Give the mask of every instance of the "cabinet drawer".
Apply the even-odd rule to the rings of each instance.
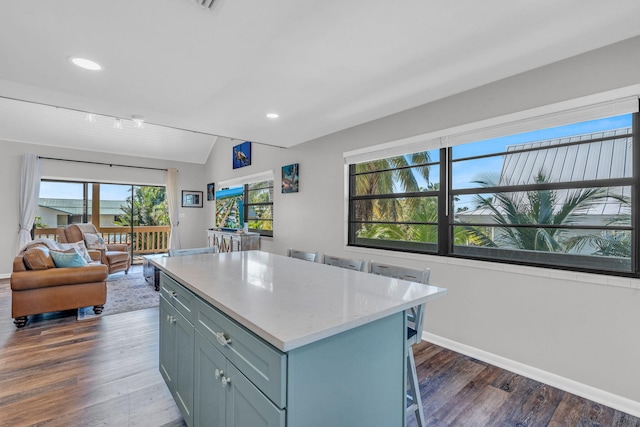
[[[246,330],[240,325],[201,300],[196,299],[196,317],[195,328],[208,340],[252,382],[259,389],[280,408],[284,408],[286,400],[286,355]]]
[[[190,322],[193,324],[195,320],[195,303],[197,299],[195,295],[164,273],[161,273],[160,278],[160,291],[162,296],[179,312]]]

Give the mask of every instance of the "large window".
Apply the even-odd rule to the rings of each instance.
[[[262,236],[273,236],[273,180],[245,184],[245,212],[244,221],[248,223],[249,231],[259,232]]]
[[[440,179],[439,174],[439,152],[435,150],[350,165],[351,204],[350,209],[350,243],[354,245],[421,252],[436,252],[438,239],[438,192]]]
[[[249,231],[259,233],[263,236],[273,236],[273,179],[264,181],[254,182],[235,187],[224,188],[216,192],[216,226],[221,228],[238,229],[243,228],[244,224],[247,224]]]
[[[638,275],[639,271],[636,261],[638,220],[636,196],[638,176],[637,167],[638,113],[587,121],[463,144],[441,149],[351,164],[349,168],[349,245],[378,248],[591,271]]]
[[[154,186],[137,186],[133,185],[42,180],[36,216],[34,234],[39,237],[56,238],[57,228],[79,223],[93,223],[107,243],[129,243],[134,254],[164,252],[168,249],[169,220],[164,187]]]

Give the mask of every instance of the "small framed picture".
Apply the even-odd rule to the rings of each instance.
[[[282,167],[282,193],[295,193],[299,191],[299,163],[288,165]]]
[[[210,183],[208,184],[207,185],[207,200],[210,201],[215,200],[215,187],[214,183]]]
[[[242,143],[233,147],[233,169],[235,169],[251,165],[251,141],[246,141]]]
[[[203,208],[203,191],[192,191],[182,190],[182,207],[186,207]]]

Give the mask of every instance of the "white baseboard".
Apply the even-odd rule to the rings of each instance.
[[[11,275],[11,273],[6,273],[4,274],[0,273],[0,279],[9,279]]]
[[[518,374],[546,384],[576,395],[602,404],[636,417],[640,417],[640,403],[624,397],[610,393],[582,383],[527,365],[454,341],[424,331],[421,339],[440,346],[491,364]]]

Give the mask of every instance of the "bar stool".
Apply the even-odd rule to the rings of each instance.
[[[424,413],[415,364],[414,354],[412,348],[413,345],[420,342],[423,329],[424,319],[424,311],[425,307],[424,304],[419,306],[413,307],[407,310],[407,376],[409,383],[409,391],[407,395],[406,417],[414,413],[420,427],[425,427]],[[369,268],[370,273],[424,284],[428,284],[430,273],[430,268],[420,269],[415,269],[392,265],[386,265],[371,261]]]
[[[312,262],[317,262],[319,256],[318,252],[307,252],[294,249],[288,249],[288,251],[287,256],[290,257],[304,260]]]
[[[356,260],[347,258],[343,258],[329,255],[325,255],[323,260],[323,264],[330,265],[357,271],[364,271],[365,264],[365,260]]]

